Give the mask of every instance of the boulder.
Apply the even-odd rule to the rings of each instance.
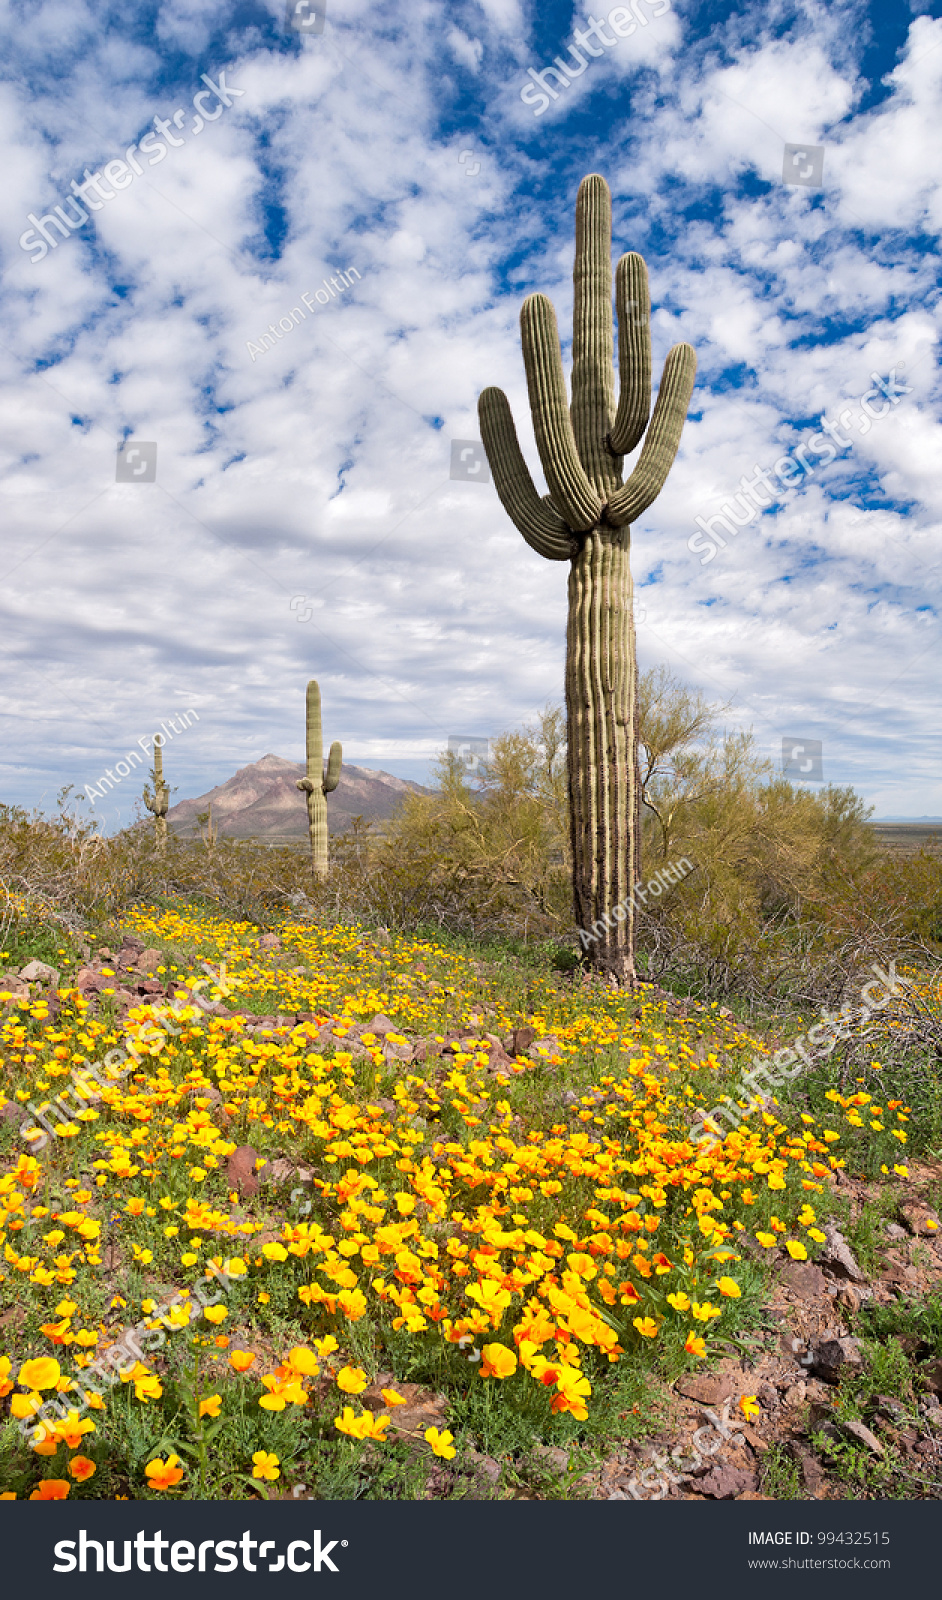
[[[826,1277],[819,1267],[810,1262],[799,1262],[788,1260],[781,1270],[781,1278],[785,1285],[798,1298],[804,1301],[815,1300],[827,1295],[828,1285]]]
[[[824,1228],[827,1243],[822,1256],[822,1262],[832,1274],[857,1284],[866,1282],[866,1277],[856,1261],[844,1236],[834,1224],[828,1223]]]
[[[678,1379],[675,1386],[677,1392],[687,1398],[710,1407],[720,1404],[733,1395],[735,1387],[734,1379],[730,1375],[715,1373],[695,1373],[685,1375]]]
[[[837,1384],[840,1380],[842,1373],[847,1370],[861,1371],[863,1367],[863,1355],[859,1340],[851,1337],[824,1340],[812,1350],[812,1371],[827,1383]]]
[[[360,1029],[361,1033],[370,1033],[380,1036],[399,1031],[391,1020],[383,1014],[376,1014],[371,1021]]]
[[[526,1054],[536,1038],[535,1030],[529,1027],[522,1026],[515,1029],[504,1043],[504,1047],[509,1055],[514,1057]]]
[[[258,1158],[256,1150],[251,1145],[241,1145],[229,1156],[227,1166],[227,1180],[230,1185],[237,1188],[241,1198],[252,1198],[258,1193],[259,1181],[255,1165]]]
[[[900,1205],[900,1214],[911,1234],[917,1236],[939,1237],[941,1233],[938,1215],[922,1202]],[[25,976],[25,969],[21,976]]]
[[[863,1445],[874,1455],[881,1456],[885,1454],[884,1447],[868,1427],[860,1421],[854,1419],[842,1420],[838,1425],[844,1434]]]
[[[704,1476],[697,1479],[694,1485],[698,1493],[719,1500],[730,1500],[738,1497],[747,1492],[754,1492],[757,1487],[757,1476],[746,1468],[720,1463]]]
[[[545,1061],[562,1054],[562,1048],[558,1039],[550,1036],[532,1042],[526,1052],[530,1059],[537,1061]]]
[[[38,960],[33,960],[20,970],[19,977],[25,983],[37,982],[50,984],[57,986],[59,982],[59,971],[51,966]]]

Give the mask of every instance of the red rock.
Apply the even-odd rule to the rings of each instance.
[[[941,1237],[942,1231],[939,1226],[939,1219],[937,1214],[923,1204],[917,1203],[900,1205],[900,1214],[910,1232],[915,1236]],[[930,1227],[930,1223],[935,1225]]]
[[[382,1035],[398,1031],[395,1024],[383,1014],[378,1014],[359,1031]]]
[[[756,1475],[746,1469],[724,1464],[718,1464],[707,1475],[696,1480],[694,1485],[698,1493],[720,1500],[737,1498],[747,1492],[755,1491],[757,1484]]]
[[[254,1167],[259,1155],[251,1145],[241,1145],[228,1157],[227,1170],[227,1178],[230,1185],[237,1188],[242,1198],[253,1198],[258,1192],[259,1180]]]
[[[715,1406],[733,1395],[735,1386],[733,1377],[726,1374],[695,1373],[682,1376],[675,1385],[677,1392],[687,1398],[708,1406]]]
[[[811,1262],[800,1262],[788,1261],[781,1270],[782,1281],[801,1300],[813,1300],[827,1296],[827,1280],[823,1272]]]

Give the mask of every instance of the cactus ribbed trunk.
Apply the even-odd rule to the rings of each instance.
[[[326,878],[329,866],[328,843],[329,839],[326,794],[336,789],[340,775],[342,756],[341,746],[337,741],[331,745],[326,776],[324,772],[320,691],[316,680],[311,680],[307,685],[306,706],[306,742],[307,774],[305,778],[297,781],[297,788],[306,795],[308,816],[312,871],[316,877]]]
[[[152,793],[149,787],[144,787],[144,805],[153,813],[155,820],[155,847],[159,853],[163,853],[166,848],[168,829],[166,818],[169,807],[170,790],[164,781],[162,759],[163,735],[154,734],[154,766],[153,770],[154,788]]]
[[[651,409],[650,306],[646,266],[635,252],[620,258],[616,274],[620,391],[616,409],[614,381],[610,192],[603,178],[592,174],[580,185],[576,214],[571,405],[568,400],[555,312],[545,295],[530,295],[521,310],[521,334],[533,427],[550,495],[539,496],[522,455],[506,395],[495,387],[483,391],[479,402],[482,436],[501,502],[528,544],[548,560],[570,560],[566,683],[569,791],[574,910],[582,947],[593,967],[623,985],[635,983],[636,912],[631,895],[640,875],[640,780],[638,758],[636,653],[629,558],[630,526],[658,496],[676,455],[697,365],[692,347],[682,343],[668,353],[653,415]],[[628,480],[622,481],[623,459],[644,437],[643,447]]]
[[[634,984],[635,908],[630,896],[640,871],[639,838],[640,790],[636,712],[636,659],[628,546],[624,532],[601,525],[589,533],[570,571],[566,685],[569,790],[574,909],[577,927],[592,935],[593,965],[620,984]]]

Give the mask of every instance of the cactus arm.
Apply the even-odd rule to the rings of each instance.
[[[342,762],[342,747],[340,742],[335,741],[331,745],[329,755],[327,772],[322,781],[322,788],[325,795],[337,789],[340,777]]]
[[[609,501],[606,511],[606,519],[615,526],[623,526],[637,520],[660,493],[676,455],[695,379],[696,357],[691,345],[683,343],[672,348],[667,357],[655,408],[637,464],[625,484]]]
[[[589,175],[579,186],[576,211],[576,247],[573,278],[572,399],[570,412],[576,450],[590,480],[607,498],[620,487],[620,462],[615,462],[606,442],[615,410],[613,352],[611,241],[611,198],[607,183],[598,175]]]
[[[478,406],[482,438],[499,497],[505,510],[527,543],[540,554],[551,560],[570,559],[569,530],[550,503],[539,496],[521,452],[510,406],[504,393],[499,388],[491,387],[482,391]]]
[[[622,456],[631,452],[640,440],[648,421],[651,405],[650,299],[646,266],[642,257],[632,252],[621,257],[616,272],[616,292],[619,340],[620,400],[608,444],[613,454]]]
[[[522,344],[534,430],[543,468],[552,498],[569,528],[575,532],[586,532],[598,523],[603,503],[590,482],[578,454],[568,404],[555,311],[547,297],[536,293],[525,300],[521,313]]]

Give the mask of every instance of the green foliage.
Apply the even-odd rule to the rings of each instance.
[[[772,1500],[805,1500],[809,1496],[803,1484],[799,1465],[782,1444],[776,1443],[771,1445],[762,1458],[760,1473],[760,1491]]]
[[[909,1297],[885,1306],[869,1303],[862,1308],[860,1320],[863,1328],[872,1338],[882,1344],[903,1339],[916,1346],[914,1352],[920,1360],[942,1360],[942,1293],[938,1290],[922,1301]]]

